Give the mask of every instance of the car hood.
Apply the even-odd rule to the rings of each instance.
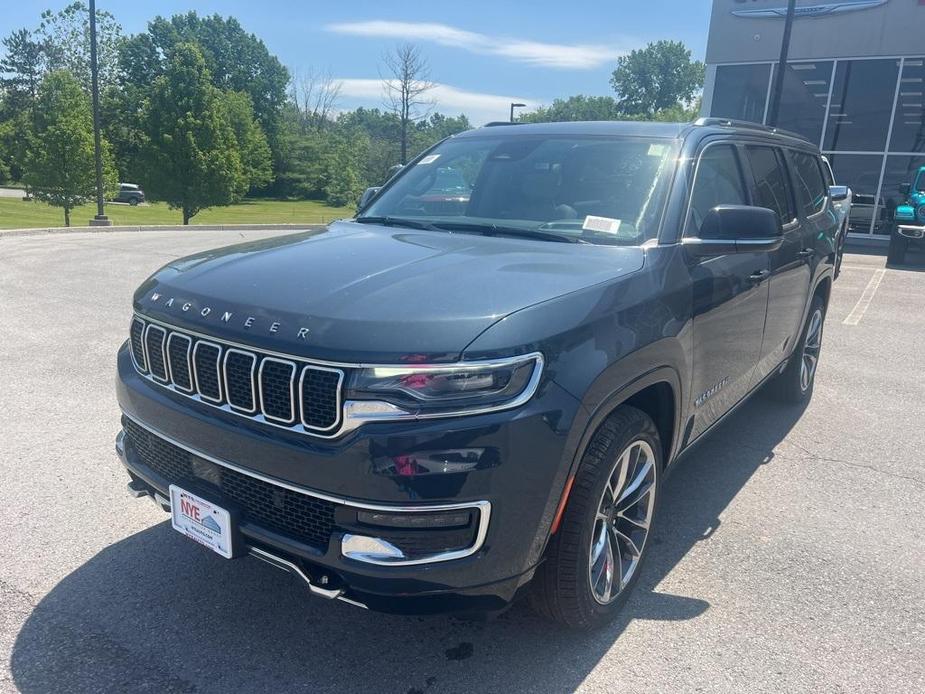
[[[563,243],[337,222],[321,233],[306,232],[216,249],[174,261],[150,277],[135,293],[135,309],[145,315],[189,330],[265,349],[332,361],[355,362],[397,362],[405,360],[453,360],[476,337],[494,323],[520,309],[640,270],[645,259],[642,249]]]

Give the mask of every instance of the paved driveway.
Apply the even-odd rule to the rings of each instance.
[[[179,536],[150,501],[130,499],[111,445],[119,423],[112,387],[115,351],[127,334],[131,291],[150,271],[180,254],[269,233],[184,231],[53,235],[0,240],[0,689],[30,692],[103,691],[512,692],[578,691],[675,692],[925,692],[925,469],[925,372],[923,364],[925,273],[883,269],[882,258],[849,254],[832,299],[815,397],[806,411],[784,408],[758,396],[737,413],[669,478],[649,561],[620,621],[590,636],[558,631],[519,606],[491,623],[385,616],[310,597],[291,577],[253,560],[227,562]]]

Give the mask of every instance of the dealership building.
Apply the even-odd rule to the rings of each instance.
[[[819,146],[831,163],[838,183],[850,185],[856,198],[849,226],[853,235],[887,235],[894,207],[903,200],[898,187],[911,179],[919,166],[925,165],[925,0],[797,0],[777,126],[800,133]],[[765,123],[784,30],[787,0],[714,0],[706,56],[707,69],[703,105],[703,114]]]

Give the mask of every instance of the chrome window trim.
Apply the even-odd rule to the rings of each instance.
[[[220,367],[222,355],[222,346],[216,343],[205,340],[198,340],[193,349],[193,368],[195,388],[197,397],[205,402],[217,405],[221,405],[224,401],[223,394],[223,386]],[[219,351],[215,361],[216,379],[219,393],[217,400],[203,394],[199,385],[199,380],[196,356],[199,349],[201,346],[214,347]]]
[[[257,412],[256,387],[254,380],[257,358],[255,352],[250,352],[236,348],[226,348],[222,360],[222,377],[224,381],[224,388],[225,398],[228,404],[233,410],[252,415]],[[227,362],[229,355],[234,353],[240,354],[251,359],[250,373],[251,383],[251,408],[249,409],[238,406],[231,402],[231,394],[228,384],[228,373]]]
[[[145,362],[149,366],[148,371],[153,380],[161,384],[170,384],[170,378],[169,367],[165,348],[168,331],[162,326],[152,324],[148,324],[144,331],[143,344],[145,352]],[[148,335],[152,329],[161,331],[160,349],[165,376],[163,379],[156,375],[150,367],[151,362],[150,358],[148,340]]]
[[[194,393],[196,387],[193,376],[192,361],[191,355],[193,343],[192,338],[180,333],[172,332],[168,335],[166,343],[167,361],[167,369],[171,385],[179,391],[186,394]],[[186,356],[190,385],[189,390],[183,388],[178,385],[172,371],[172,364],[169,357],[170,353],[170,341],[175,338],[187,341]]]
[[[296,420],[295,405],[295,384],[297,368],[296,364],[289,360],[272,357],[264,357],[261,361],[258,371],[257,381],[259,393],[260,411],[261,415],[267,420],[273,421],[288,425],[294,424]],[[290,404],[290,417],[286,419],[267,414],[264,402],[263,369],[268,362],[281,363],[291,368],[291,374],[289,378]]]
[[[341,426],[343,419],[343,411],[342,388],[345,377],[344,370],[327,367],[310,365],[306,365],[302,369],[298,379],[298,390],[300,418],[303,427],[311,431],[328,432],[337,429]],[[338,380],[335,393],[336,399],[336,418],[334,424],[328,427],[316,427],[307,423],[305,417],[305,404],[303,386],[305,375],[309,370],[330,372],[338,374]]]
[[[417,513],[475,509],[479,511],[479,523],[474,542],[469,548],[436,554],[424,558],[386,562],[359,560],[353,560],[392,566],[402,566],[435,563],[469,556],[480,550],[484,544],[491,516],[492,504],[486,500],[440,504],[406,505],[377,504],[355,501],[346,497],[339,497],[289,483],[237,465],[208,454],[200,450],[185,444],[128,414],[123,411],[124,416],[152,434],[190,453],[215,464],[272,485],[297,493],[344,506],[364,510],[400,513]]]
[[[147,373],[147,361],[145,343],[145,335],[147,323],[136,315],[133,315],[130,325],[129,346],[133,364],[138,371],[142,373]],[[141,356],[145,361],[145,365],[140,365],[137,360],[137,356],[135,353],[134,344],[132,339],[132,328],[137,321],[141,326],[141,332],[142,352]]]

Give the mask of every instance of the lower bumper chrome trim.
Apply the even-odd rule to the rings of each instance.
[[[366,609],[366,605],[354,600],[345,597],[343,588],[332,590],[323,588],[312,582],[308,575],[296,564],[284,558],[256,547],[249,547],[250,555],[275,567],[288,572],[300,579],[308,588],[314,594],[327,599],[338,600]]]

